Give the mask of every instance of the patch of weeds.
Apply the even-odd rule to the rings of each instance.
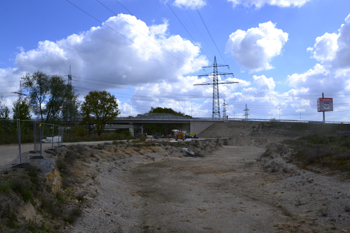
[[[58,167],[59,171],[63,172],[67,170],[67,165],[64,161],[60,159],[61,160],[58,160],[56,164],[57,164],[57,169]]]
[[[52,199],[46,198],[42,198],[41,201],[41,208],[51,215],[54,216],[58,216],[62,214],[62,210],[61,208],[62,206],[57,203],[59,202],[56,202]]]
[[[67,176],[63,176],[62,179],[61,183],[62,185],[63,190],[64,189],[69,188],[71,183]]]
[[[7,205],[2,212],[1,217],[4,221],[6,227],[13,228],[17,226],[17,217],[15,211],[11,211],[10,207],[11,206]]]
[[[299,161],[302,163],[298,163],[301,167],[311,165],[320,165],[328,168],[333,170],[344,171],[350,171],[350,155],[349,151],[350,147],[350,138],[330,136],[309,135],[300,138],[293,143],[285,142],[297,151],[293,156],[294,161]]]
[[[4,182],[0,184],[0,192],[2,192],[9,193],[11,189],[11,186],[9,182]]]
[[[32,190],[32,188],[28,182],[23,178],[16,178],[11,181],[10,186],[13,191],[21,195],[23,199],[24,202],[26,202],[31,199],[32,199],[33,195]]]
[[[26,226],[26,229],[32,232],[34,232],[35,231],[37,227],[36,223],[32,220],[29,220]]]
[[[84,196],[81,194],[80,194],[76,196],[76,198],[79,202],[83,202],[84,200]]]
[[[73,208],[70,212],[68,216],[64,217],[63,216],[63,220],[71,224],[73,224],[76,220],[77,218],[81,216],[82,212],[82,210],[80,208],[76,207],[74,208]]]
[[[56,198],[62,202],[65,203],[65,200],[63,196],[58,192],[56,194]]]
[[[65,155],[64,157],[64,161],[69,164],[73,164],[75,161],[77,157],[74,151],[72,150],[68,150]]]

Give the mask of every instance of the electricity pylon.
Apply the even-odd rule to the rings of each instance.
[[[194,84],[194,86],[201,85],[213,85],[213,98],[212,113],[212,117],[213,119],[217,118],[220,119],[220,112],[219,93],[219,85],[222,84],[230,84],[239,83],[237,82],[219,82],[219,76],[224,75],[222,76],[231,75],[233,76],[233,73],[219,73],[218,71],[218,67],[222,67],[227,66],[229,69],[229,66],[227,65],[218,65],[216,61],[216,56],[214,56],[214,62],[212,66],[205,66],[201,68],[213,68],[213,72],[211,74],[199,75],[197,76],[204,76],[213,77],[213,81],[212,83]]]
[[[67,76],[68,76],[66,93],[64,105],[63,103],[63,109],[62,114],[64,121],[68,122],[68,121],[72,122],[73,120],[74,122],[77,115],[76,102],[76,97],[74,93],[74,88],[72,84],[72,77],[73,77],[71,73],[71,64],[69,67],[69,72]]]
[[[247,112],[249,112],[249,110],[247,106],[247,103],[244,110],[245,112],[244,117],[245,115],[245,120],[248,121],[248,115],[251,115]]]
[[[226,114],[226,107],[227,105],[224,99],[223,108],[223,117],[224,121],[225,121],[229,120],[226,118],[228,118]]]

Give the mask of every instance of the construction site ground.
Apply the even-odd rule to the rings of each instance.
[[[87,145],[80,149],[86,161],[77,161],[75,165],[75,173],[81,180],[74,189],[78,192],[84,192],[86,200],[83,204],[83,212],[73,225],[66,225],[60,230],[74,232],[350,232],[350,182],[340,173],[315,172],[300,168],[277,155],[261,157],[268,145],[288,139],[293,139],[311,133],[319,133],[319,127],[314,126],[272,125],[253,122],[247,124],[234,122],[214,125],[198,136],[202,138],[213,138],[209,141],[199,141],[177,142],[165,144],[160,143],[145,147],[139,146],[120,147],[113,145],[102,147],[98,150]],[[188,157],[182,148],[190,148],[199,156]],[[335,132],[338,127],[329,127],[320,129],[323,132]],[[55,156],[46,153],[46,158],[51,161],[55,161]],[[31,218],[40,213],[33,212]],[[292,156],[292,150],[285,155]]]

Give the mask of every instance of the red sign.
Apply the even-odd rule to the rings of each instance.
[[[317,110],[318,112],[333,111],[333,98],[318,98],[317,101]]]

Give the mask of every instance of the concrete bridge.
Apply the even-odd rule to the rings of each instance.
[[[231,118],[222,119],[224,118],[217,119],[209,118],[193,118],[173,115],[171,114],[151,114],[135,117],[119,117],[112,121],[108,123],[105,129],[108,130],[123,129],[128,128],[133,136],[134,134],[134,129],[140,129],[143,134],[143,124],[183,124],[187,126],[183,129],[190,133],[198,134],[202,132],[212,125],[219,122],[238,121],[252,121],[267,122],[271,121],[280,122],[310,123],[316,124],[350,124],[350,122],[346,122],[326,121],[327,122],[320,121],[298,120],[289,120],[285,119],[281,120],[272,119],[253,119]]]
[[[110,122],[106,125],[105,130],[109,130],[122,129],[128,128],[131,134],[134,135],[134,129],[140,129],[143,134],[143,124],[185,124],[186,126],[185,128],[189,133],[198,134],[206,129],[210,126],[218,122],[223,122],[223,119],[203,118],[192,118],[175,116],[171,116],[157,116],[125,117],[119,117]]]

